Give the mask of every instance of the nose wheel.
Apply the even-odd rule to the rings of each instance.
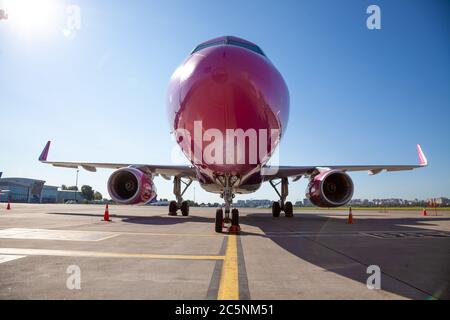
[[[227,222],[224,215],[224,210],[222,209],[217,209],[216,211],[215,222],[215,232],[220,233],[224,232],[233,233],[239,233],[241,229],[239,223],[239,213],[238,209],[235,208],[231,210],[231,220],[229,217]]]
[[[216,210],[215,223],[215,232],[220,233],[222,232],[224,225],[224,214],[222,209],[218,209]]]

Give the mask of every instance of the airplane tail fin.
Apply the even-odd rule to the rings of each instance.
[[[426,166],[428,165],[428,161],[425,155],[422,150],[421,146],[418,143],[417,146],[416,145],[419,161],[419,165],[422,166]]]
[[[41,161],[42,162],[47,160],[47,158],[51,142],[52,141],[48,141],[43,150],[40,156],[39,157],[39,161]]]

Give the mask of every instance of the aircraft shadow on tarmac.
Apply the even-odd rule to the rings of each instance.
[[[366,268],[370,265],[378,265],[382,271],[381,286],[383,290],[408,298],[417,299],[450,299],[450,290],[450,233],[426,228],[434,225],[438,221],[449,221],[450,218],[438,217],[431,219],[418,217],[414,218],[375,218],[373,214],[365,218],[356,214],[355,224],[350,225],[342,218],[345,214],[337,215],[340,219],[334,217],[317,215],[303,215],[299,212],[294,219],[280,217],[274,221],[273,217],[260,214],[250,214],[241,219],[241,223],[258,227],[278,245],[292,254],[323,269],[365,284],[369,275]]]
[[[354,225],[348,225],[342,214],[311,215],[299,213],[293,218],[273,218],[270,213],[249,213],[240,217],[240,223],[243,229],[241,236],[258,236],[268,238],[285,250],[303,260],[328,271],[364,284],[369,276],[366,269],[370,265],[378,265],[382,271],[381,282],[382,289],[406,298],[419,299],[450,299],[450,235],[448,231],[430,230],[429,226],[436,226],[436,221],[449,221],[450,217],[389,218],[378,218],[383,215],[372,214],[366,217],[356,214]],[[152,216],[148,217],[111,214],[111,218],[120,218],[122,222],[149,225],[170,225],[188,222],[214,223],[214,218],[191,215],[187,217],[177,216],[172,217],[162,216]],[[62,213],[48,213],[58,215],[91,216],[103,216],[98,214]],[[245,225],[259,228],[264,233],[246,232]]]

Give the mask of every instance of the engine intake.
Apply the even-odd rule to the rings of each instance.
[[[157,197],[156,188],[153,182],[151,175],[143,172],[136,168],[129,167],[125,168],[121,168],[111,174],[107,184],[109,193],[111,197],[115,202],[123,204],[147,204]]]
[[[306,197],[315,205],[321,207],[338,207],[347,204],[351,199],[353,195],[354,187],[353,183],[349,175],[344,172],[337,170],[326,170],[311,178],[306,191]]]

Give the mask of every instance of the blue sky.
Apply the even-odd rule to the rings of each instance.
[[[0,20],[0,170],[7,176],[22,176],[42,179],[53,185],[75,184],[75,170],[49,167],[39,163],[37,158],[46,141],[54,141],[48,159],[163,164],[170,163],[174,146],[165,112],[165,96],[170,75],[195,45],[207,39],[223,35],[236,35],[257,43],[285,77],[291,96],[291,112],[288,130],[281,144],[280,162],[287,165],[354,164],[378,164],[417,163],[415,144],[420,143],[431,164],[428,168],[410,172],[386,173],[370,177],[365,173],[352,173],[356,189],[354,198],[400,197],[405,198],[424,198],[434,196],[450,196],[450,41],[450,1],[405,0],[389,1],[199,1],[57,1],[58,8],[75,3],[81,10],[81,28],[73,38],[62,35],[65,21],[62,9],[45,29],[19,29],[11,20]],[[95,172],[80,171],[79,184],[89,184],[107,196],[106,185],[110,170]],[[368,30],[366,9],[371,3],[381,7],[381,30]],[[305,180],[291,184],[290,200],[304,199]],[[171,182],[156,178],[159,196],[171,198]],[[256,193],[238,198],[275,198],[274,192],[267,184]],[[195,195],[196,201],[217,201],[219,197],[205,192],[197,185]],[[192,199],[194,191],[191,187],[186,196]]]

